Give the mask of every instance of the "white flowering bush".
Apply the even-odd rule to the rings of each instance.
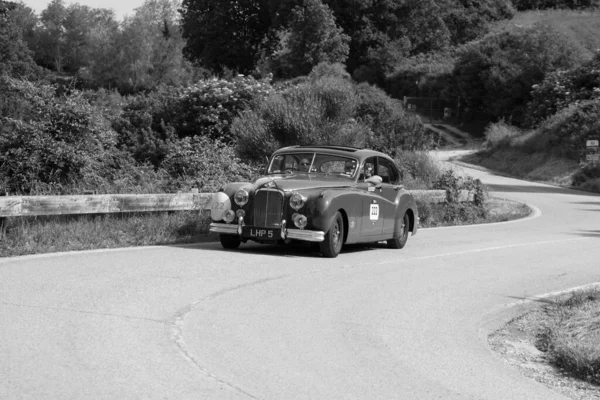
[[[528,115],[527,124],[532,127],[536,126],[544,120],[561,110],[586,100],[596,99],[600,98],[600,51],[591,61],[571,70],[559,70],[549,74],[541,84],[532,86],[532,99],[528,106]]]
[[[184,89],[179,103],[180,116],[177,128],[179,137],[201,135],[231,143],[234,138],[231,131],[231,123],[237,115],[255,101],[260,101],[274,92],[271,82],[271,77],[259,80],[242,75],[229,80],[213,78],[201,81]]]

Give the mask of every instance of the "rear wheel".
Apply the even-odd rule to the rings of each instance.
[[[236,249],[240,246],[241,242],[241,239],[237,236],[221,234],[219,237],[221,243],[224,249]]]
[[[406,244],[408,239],[410,226],[410,219],[409,214],[405,213],[402,219],[398,237],[387,240],[387,244],[389,248],[398,249],[402,249]]]
[[[334,217],[333,221],[328,231],[326,232],[324,241],[320,243],[320,250],[324,257],[330,258],[334,258],[338,256],[341,250],[343,244],[344,232],[343,218],[340,212],[337,212]]]

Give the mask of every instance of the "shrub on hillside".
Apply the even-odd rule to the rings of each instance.
[[[163,168],[170,176],[172,180],[170,186],[171,191],[177,190],[188,191],[192,188],[197,188],[203,192],[215,192],[226,183],[236,181],[250,181],[258,172],[257,168],[243,162],[236,156],[233,148],[224,142],[201,136],[188,137],[169,143],[165,159],[162,164]]]
[[[409,150],[427,149],[431,141],[419,119],[404,113],[400,102],[389,97],[381,90],[365,83],[357,85],[347,78],[336,76],[324,75],[319,78],[312,78],[292,86],[288,86],[280,92],[273,94],[252,108],[241,113],[239,118],[234,121],[232,130],[238,138],[238,152],[245,159],[261,160],[278,147],[292,145],[342,145],[372,148],[394,154],[397,148]]]
[[[282,146],[319,144],[324,145],[359,145],[364,142],[368,129],[354,119],[358,101],[353,83],[348,80],[326,76],[315,81],[309,81],[286,89],[279,93],[273,94],[256,105],[253,109],[245,111],[233,123],[232,130],[238,138],[238,152],[245,159],[261,160],[275,149]]]
[[[585,100],[600,98],[600,50],[592,60],[580,66],[570,70],[560,70],[552,72],[546,77],[542,83],[533,86],[532,99],[528,106],[528,110],[526,124],[531,127],[537,126],[543,120],[553,115],[558,111],[575,103]]]
[[[574,104],[562,110],[542,123],[536,132],[536,136],[531,139],[537,141],[539,150],[551,150],[556,153],[577,161],[583,156],[586,140],[591,136],[596,137],[600,131],[600,99],[593,99]]]
[[[431,189],[438,180],[440,176],[441,172],[439,165],[427,152],[419,151],[415,152],[409,151],[398,151],[394,158],[396,164],[400,171],[402,184],[410,189]]]
[[[356,120],[370,128],[372,134],[367,136],[364,146],[387,153],[393,156],[398,149],[415,151],[432,148],[432,137],[428,135],[424,126],[418,118],[405,112],[401,102],[388,96],[383,90],[366,83],[360,83],[356,88],[358,99],[356,111]]]
[[[92,187],[114,177],[122,165],[132,162],[128,155],[116,149],[117,137],[106,118],[83,98],[80,92],[75,91],[68,96],[57,97],[53,86],[11,79],[4,81],[13,97],[21,99],[21,107],[11,115],[0,118],[0,174],[10,192],[26,194],[65,193],[72,187]]]
[[[518,128],[507,123],[503,120],[496,123],[489,124],[484,131],[485,137],[484,147],[488,150],[504,147],[507,147],[511,145],[514,138],[522,136],[522,131]]]
[[[113,118],[112,126],[119,134],[119,146],[132,153],[138,162],[149,162],[158,168],[161,164],[166,154],[168,143],[178,138],[204,136],[230,143],[234,140],[231,131],[231,124],[234,118],[254,101],[262,98],[274,91],[267,80],[258,80],[240,75],[229,80],[223,79],[214,79],[202,80],[195,84],[184,88],[160,87],[154,91],[137,94],[126,99],[122,114]]]

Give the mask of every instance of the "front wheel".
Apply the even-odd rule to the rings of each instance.
[[[240,246],[241,242],[241,239],[237,236],[221,234],[220,236],[219,234],[219,239],[221,243],[223,248],[228,249],[236,249]]]
[[[403,219],[402,219],[398,237],[387,240],[387,244],[389,248],[398,249],[402,249],[406,244],[408,239],[410,226],[410,219],[409,215],[405,212]]]
[[[333,221],[329,229],[325,235],[325,240],[320,243],[320,250],[324,257],[330,258],[334,258],[338,256],[341,250],[343,244],[344,232],[343,218],[340,212],[337,212],[334,217]]]

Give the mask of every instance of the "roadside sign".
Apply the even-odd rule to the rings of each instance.
[[[586,161],[600,161],[600,154],[587,154],[586,157]]]
[[[586,143],[586,147],[599,147],[600,143],[600,140],[587,140]]]

